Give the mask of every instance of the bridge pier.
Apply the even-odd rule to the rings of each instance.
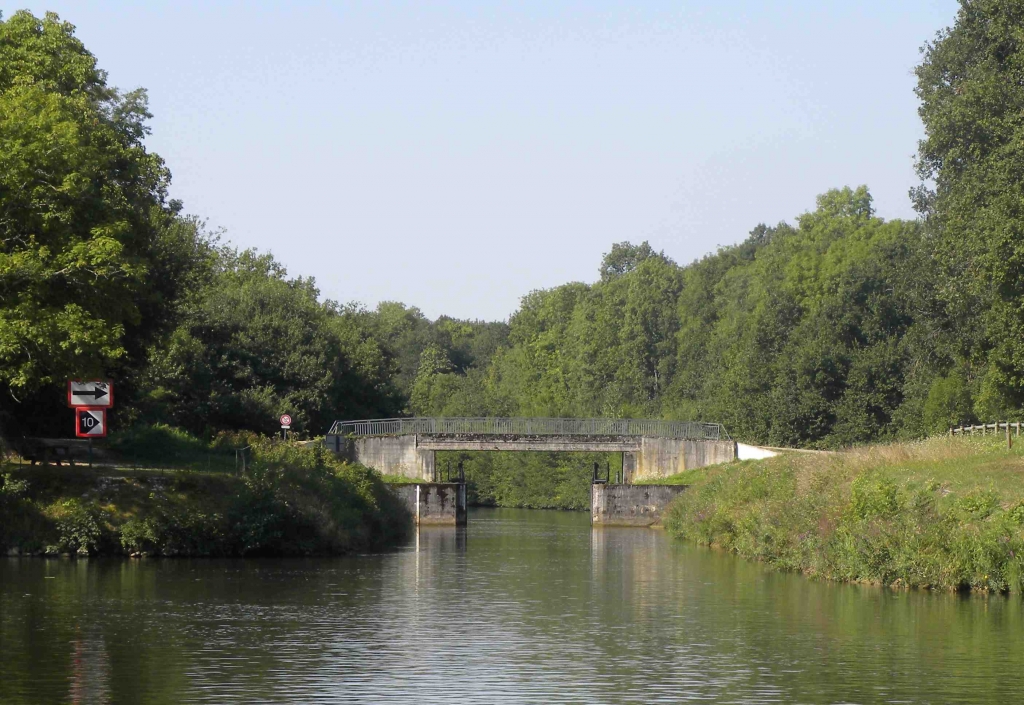
[[[591,512],[593,525],[622,526],[653,526],[661,524],[663,515],[669,504],[688,488],[683,485],[624,485],[592,484],[591,489]]]

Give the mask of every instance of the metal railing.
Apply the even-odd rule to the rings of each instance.
[[[384,436],[421,434],[500,435],[643,436],[695,440],[732,440],[721,424],[709,423],[638,419],[517,418],[486,417],[482,418],[441,418],[418,417],[348,421],[336,421],[327,435]]]

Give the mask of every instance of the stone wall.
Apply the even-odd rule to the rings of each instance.
[[[591,501],[592,524],[597,525],[644,526],[660,525],[664,511],[670,503],[688,488],[682,485],[630,485],[592,484]]]
[[[417,525],[454,526],[464,526],[467,522],[467,508],[466,485],[457,483],[418,483],[416,484],[395,485],[391,488],[406,504]]]

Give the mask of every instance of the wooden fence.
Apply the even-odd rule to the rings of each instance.
[[[987,435],[990,430],[993,435],[997,435],[1002,432],[1009,436],[1013,430],[1013,435],[1019,437],[1021,434],[1021,429],[1024,422],[996,422],[993,423],[952,427],[949,430],[949,435],[973,435],[977,432],[981,435]]]

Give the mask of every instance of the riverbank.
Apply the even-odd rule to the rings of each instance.
[[[330,555],[387,547],[403,540],[411,527],[408,513],[375,471],[338,461],[319,446],[305,447],[254,440],[245,473],[155,472],[97,468],[41,466],[9,466],[0,471],[0,550],[8,554],[51,555],[273,556]]]
[[[1022,593],[1024,581],[1024,443],[1010,451],[1001,438],[936,438],[918,442],[865,447],[834,455],[790,455],[694,470],[672,479],[691,486],[670,508],[664,523],[673,536],[720,548],[783,569],[837,581],[877,583],[887,586]]]

